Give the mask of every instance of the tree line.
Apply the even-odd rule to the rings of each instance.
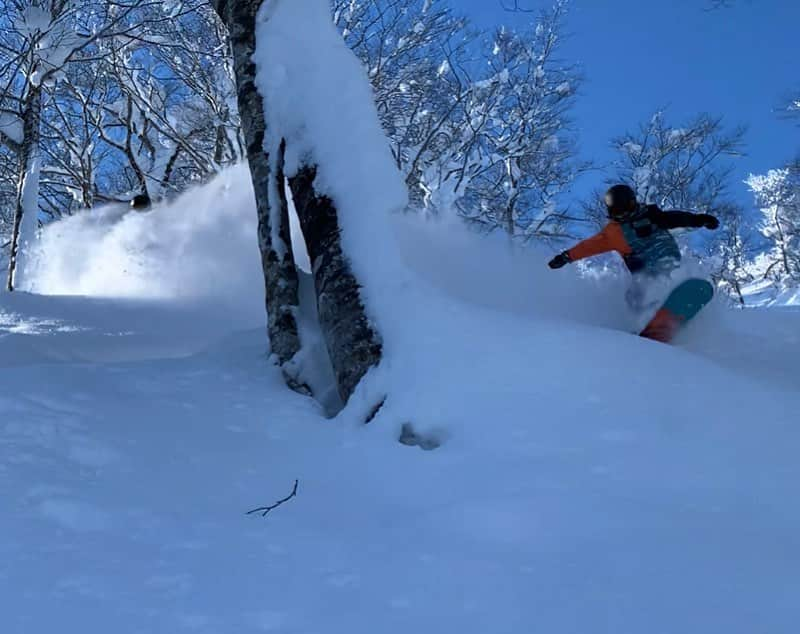
[[[247,142],[240,117],[233,41],[217,1],[195,0],[1,0],[0,23],[0,231],[9,270],[7,288],[14,288],[24,275],[24,252],[41,224],[99,205],[155,202],[172,196],[248,156]],[[582,83],[581,69],[561,56],[561,44],[568,19],[568,2],[561,0],[535,16],[526,30],[480,31],[445,0],[331,0],[331,18],[363,64],[374,89],[375,100],[396,164],[405,179],[413,206],[428,214],[457,214],[478,231],[501,231],[519,243],[573,239],[589,233],[603,212],[597,195],[579,205],[567,203],[571,185],[590,165],[582,159],[571,116]],[[644,199],[668,207],[713,211],[723,217],[725,230],[699,250],[712,263],[718,283],[743,302],[742,287],[761,276],[783,285],[800,284],[800,167],[796,159],[748,182],[761,213],[754,219],[731,192],[730,159],[743,151],[743,130],[725,127],[720,117],[705,114],[683,122],[669,122],[666,113],[656,112],[650,120],[612,141],[618,159],[604,170],[608,182],[620,179],[634,182]],[[787,98],[785,115],[800,114],[800,100]]]

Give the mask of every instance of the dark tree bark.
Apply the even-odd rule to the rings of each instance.
[[[164,174],[162,178],[161,187],[162,193],[168,186],[181,152],[181,146],[176,146],[165,168]]]
[[[265,282],[268,329],[272,351],[282,365],[291,360],[300,348],[298,329],[294,314],[299,304],[298,293],[298,277],[294,264],[290,240],[283,240],[282,250],[273,243],[273,233],[270,194],[270,158],[264,149],[265,125],[263,100],[255,85],[256,66],[252,59],[255,49],[256,16],[263,0],[218,0],[213,4],[229,31],[237,81],[239,112],[246,144],[247,154],[257,206],[259,243]],[[276,233],[282,238],[289,235],[288,213],[276,214],[281,224]]]
[[[320,326],[327,346],[342,401],[346,402],[361,379],[369,369],[380,362],[382,351],[381,339],[366,316],[360,293],[360,287],[342,250],[337,212],[332,200],[315,192],[316,167],[303,167],[298,174],[290,179],[290,185],[298,217],[305,240],[314,277]]]
[[[146,174],[140,165],[133,148],[134,125],[133,114],[133,100],[130,94],[127,98],[126,124],[125,153],[129,164],[135,175],[139,188],[139,193],[150,196]],[[142,134],[143,141],[147,137]]]
[[[288,361],[300,347],[294,311],[298,304],[298,278],[292,254],[288,217],[288,204],[284,192],[283,143],[276,159],[276,174],[270,174],[270,161],[263,148],[265,134],[264,103],[255,86],[256,67],[252,59],[255,48],[255,19],[262,0],[217,0],[213,5],[228,27],[232,43],[238,90],[238,102],[258,208],[259,230],[267,293],[270,337],[282,363]],[[367,318],[361,297],[360,288],[341,245],[339,220],[334,201],[317,193],[314,184],[317,171],[311,156],[307,166],[288,180],[312,266],[321,331],[326,343],[342,402],[346,402],[363,376],[380,361],[382,349],[380,337]],[[272,242],[274,234],[286,247],[282,259]],[[279,218],[280,226],[272,228],[271,219]]]

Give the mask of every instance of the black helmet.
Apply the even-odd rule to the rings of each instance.
[[[146,210],[150,208],[151,204],[151,200],[148,194],[145,193],[136,195],[130,202],[131,209],[140,210]]]
[[[609,217],[615,219],[622,218],[634,211],[637,205],[636,193],[630,186],[623,184],[618,184],[610,188],[605,195],[605,203],[608,210]]]

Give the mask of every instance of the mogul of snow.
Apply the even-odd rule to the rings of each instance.
[[[598,234],[583,241],[553,258],[549,263],[550,268],[557,269],[575,261],[612,251],[621,255],[634,280],[627,297],[629,305],[639,313],[647,310],[644,300],[648,286],[652,286],[657,280],[667,278],[681,263],[680,248],[669,230],[680,228],[704,228],[715,230],[720,224],[717,218],[708,214],[698,214],[682,211],[662,211],[658,206],[639,202],[633,189],[624,183],[612,187],[606,192],[605,199],[609,222]],[[705,280],[689,279],[673,290],[667,300],[640,334],[645,337],[664,342],[670,341],[680,326],[693,317],[713,297],[713,287]]]

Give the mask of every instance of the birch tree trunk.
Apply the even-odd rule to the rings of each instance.
[[[263,99],[255,87],[256,66],[252,59],[256,45],[255,31],[257,14],[263,0],[217,0],[215,9],[228,28],[231,41],[237,85],[237,93],[239,112],[245,139],[247,155],[257,204],[259,244],[265,281],[266,307],[268,318],[268,331],[272,350],[281,365],[288,363],[300,349],[300,343],[295,313],[299,305],[297,272],[295,268],[290,241],[282,238],[289,235],[288,214],[284,211],[272,215],[271,205],[278,203],[270,200],[271,181],[270,158],[264,150],[265,124]],[[273,227],[273,217],[278,219],[280,226]],[[283,244],[274,244],[276,238]]]
[[[287,361],[300,348],[294,311],[298,305],[298,278],[291,249],[287,202],[282,194],[284,185],[283,156],[285,145],[281,142],[274,175],[270,169],[270,159],[264,151],[265,125],[264,102],[255,85],[256,66],[254,62],[256,19],[262,0],[217,0],[215,8],[229,28],[233,49],[240,113],[258,208],[259,230],[266,287],[270,337],[283,362]],[[317,193],[314,185],[317,171],[312,155],[309,163],[288,180],[312,265],[320,327],[332,364],[339,394],[344,403],[348,400],[360,380],[381,358],[382,346],[380,337],[367,318],[361,296],[361,289],[341,245],[339,220],[335,202]],[[273,226],[274,219],[278,219],[278,226]],[[302,76],[295,81],[307,81]],[[280,131],[273,131],[274,139]]]
[[[324,337],[342,401],[346,402],[361,379],[371,367],[376,366],[381,361],[382,345],[379,335],[367,318],[360,292],[360,288],[341,245],[338,217],[335,205],[329,198],[317,194],[314,184],[316,173],[316,167],[303,167],[298,174],[290,179],[290,185],[297,214],[307,247],[314,278],[320,327]]]
[[[17,192],[6,290],[13,291],[20,281],[19,271],[24,271],[27,253],[34,240],[38,226],[39,175],[39,151],[42,96],[40,86],[31,86],[23,109],[23,141],[20,147],[19,163],[17,181]]]

